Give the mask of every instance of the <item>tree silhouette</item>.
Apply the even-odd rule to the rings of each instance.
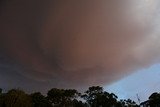
[[[0,87],[0,94],[2,94],[2,89]]]
[[[32,103],[30,98],[29,95],[28,95],[24,92],[18,89],[13,89],[11,90],[6,94],[4,102],[5,107],[32,107]]]
[[[62,106],[68,107],[66,106],[70,107],[72,105],[72,101],[79,96],[80,92],[79,94],[78,91],[74,89],[69,89],[67,90],[54,88],[50,90],[49,90],[47,94],[47,97],[50,102],[55,106],[57,106],[64,107]]]
[[[35,92],[37,93],[33,93],[29,96],[32,98],[32,102],[34,107],[52,107],[52,104],[48,101],[46,97],[41,94],[40,92]]]
[[[129,99],[125,100],[121,100],[119,101],[117,106],[120,107],[140,107],[136,104],[137,103],[131,100],[132,99]]]
[[[111,94],[107,92],[103,91],[103,88],[98,86],[91,86],[93,87],[89,87],[89,89],[84,93],[86,94],[82,95],[82,99],[83,97],[88,103],[91,107],[111,107],[116,105],[117,103],[117,96],[115,94],[111,93]]]
[[[125,100],[119,100],[121,101],[116,100],[119,98],[113,93],[109,93],[103,90],[103,88],[99,86],[92,86],[87,89],[82,96],[77,90],[73,89],[64,89],[52,88],[52,89],[48,91],[47,96],[42,95],[40,92],[36,92],[31,94],[28,94],[21,90],[17,89],[12,89],[5,93],[3,93],[1,89],[0,93],[0,107],[139,107],[135,102],[129,99]],[[151,106],[149,107],[160,107],[158,104],[159,104],[160,98],[160,94],[158,93],[154,93],[149,97],[150,101],[149,99]],[[83,98],[84,100],[80,99]]]
[[[5,107],[5,104],[4,103],[6,94],[2,93],[2,89],[0,89],[0,107]]]
[[[85,98],[83,99],[85,100],[92,106],[96,106],[98,102],[96,101],[99,100],[100,97],[103,93],[103,88],[98,86],[91,86],[93,87],[89,87],[89,88],[86,92],[85,90],[85,94],[81,96],[83,97],[81,98]]]
[[[88,107],[87,103],[83,103],[82,101],[79,101],[75,99],[72,101],[72,106],[75,107]]]
[[[150,95],[152,96],[149,97],[149,101],[150,107],[160,107],[160,94],[156,92]]]

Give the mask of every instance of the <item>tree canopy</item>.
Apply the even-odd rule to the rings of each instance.
[[[118,99],[118,96],[113,93],[110,93],[106,91],[104,91],[103,87],[97,86],[91,86],[93,87],[89,87],[84,93],[79,93],[77,90],[73,89],[62,89],[54,88],[50,89],[47,93],[47,95],[45,95],[39,92],[35,92],[30,94],[26,93],[22,90],[18,89],[12,89],[5,93],[4,93],[2,89],[0,89],[0,107],[141,107],[137,105],[135,101],[133,101],[130,99]],[[153,93],[149,98],[149,103],[150,107],[159,107],[160,105],[160,93]]]
[[[8,107],[32,107],[32,104],[31,99],[25,92],[18,89],[13,89],[9,91],[8,91],[4,97],[4,101],[3,106]]]

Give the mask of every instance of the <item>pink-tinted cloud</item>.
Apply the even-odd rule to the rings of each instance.
[[[8,55],[23,65],[25,68],[24,72],[20,71],[18,72],[28,77],[40,81],[50,80],[59,82],[58,86],[76,86],[80,85],[84,86],[90,84],[89,85],[110,83],[122,77],[131,73],[135,70],[151,65],[159,60],[159,44],[158,42],[160,38],[158,35],[159,22],[157,21],[158,17],[158,0],[133,0],[135,1],[127,0],[115,1],[103,0],[99,1],[95,0],[84,0],[80,1],[76,0],[52,0],[42,1],[37,0],[33,1],[18,0],[14,0],[6,3],[1,13],[1,27],[3,46]]]

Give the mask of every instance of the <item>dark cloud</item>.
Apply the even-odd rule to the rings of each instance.
[[[158,42],[159,38],[157,29],[159,24],[157,20],[159,10],[155,7],[159,6],[157,0],[148,1],[146,0],[136,0],[132,1],[124,0],[118,1],[112,0],[103,0],[99,1],[95,0],[45,0],[31,0],[27,1],[23,0],[13,0],[11,1],[7,1],[1,10],[1,16],[0,21],[2,49],[1,50],[13,61],[17,63],[16,67],[21,69],[13,71],[19,75],[17,79],[22,77],[26,78],[26,80],[38,82],[44,84],[48,83],[48,86],[65,87],[79,87],[88,85],[103,84],[108,84],[122,77],[131,73],[135,70],[148,66],[156,62],[159,57],[159,50]]]

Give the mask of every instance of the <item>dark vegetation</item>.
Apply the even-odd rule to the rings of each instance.
[[[118,97],[113,93],[109,93],[103,90],[103,88],[99,86],[92,86],[82,94],[77,91],[78,90],[72,89],[61,89],[53,88],[50,90],[48,92],[46,96],[42,95],[40,92],[36,92],[31,94],[28,94],[23,91],[19,89],[12,89],[5,93],[4,94],[1,88],[0,91],[0,107],[139,107],[135,102],[129,99],[125,100],[118,100]],[[146,104],[150,104],[150,107],[160,107],[160,94],[158,93],[153,93],[149,98],[149,99]],[[149,107],[144,104],[143,103],[142,107]]]

